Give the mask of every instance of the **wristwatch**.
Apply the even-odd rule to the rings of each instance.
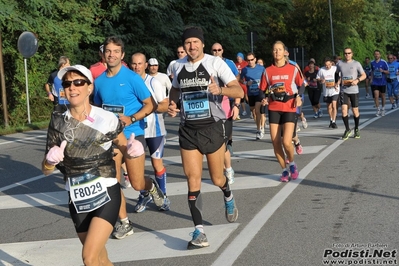
[[[136,122],[137,121],[135,117],[134,116],[133,114],[131,117],[131,120],[132,124]]]
[[[240,104],[236,104],[236,103],[233,105],[239,109],[240,108]]]

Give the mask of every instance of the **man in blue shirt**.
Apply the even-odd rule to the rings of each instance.
[[[240,78],[241,83],[246,84],[247,88],[247,92],[249,103],[250,109],[253,115],[256,125],[257,129],[256,134],[256,140],[264,138],[264,128],[266,120],[264,108],[261,104],[261,102],[264,97],[264,93],[260,90],[259,86],[262,74],[266,70],[263,66],[256,64],[256,58],[254,53],[251,52],[247,54],[247,59],[248,65],[243,69],[241,73]]]
[[[386,86],[387,82],[385,74],[389,74],[388,65],[386,61],[381,58],[381,54],[379,50],[375,50],[374,53],[375,60],[371,61],[371,87],[374,97],[375,105],[377,109],[376,116],[385,116],[385,100]],[[379,103],[379,99],[381,96],[381,109]]]
[[[393,109],[397,108],[398,104],[399,80],[398,82],[399,68],[399,62],[395,60],[395,58],[393,54],[389,54],[388,57],[388,64],[389,74],[387,77],[387,88],[388,96],[392,105],[391,109]]]

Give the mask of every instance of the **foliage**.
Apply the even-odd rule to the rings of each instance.
[[[399,23],[399,1],[391,0],[328,0],[199,0],[195,1],[175,0],[87,0],[83,1],[39,0],[16,1],[12,0],[0,0],[0,33],[2,37],[3,58],[6,81],[6,96],[11,126],[27,124],[27,102],[24,60],[17,50],[17,39],[24,30],[36,33],[39,43],[39,48],[36,54],[27,60],[30,113],[32,122],[47,120],[52,107],[44,92],[43,87],[51,71],[57,67],[58,58],[62,55],[69,56],[73,65],[78,63],[88,66],[98,61],[98,47],[108,35],[118,35],[125,41],[125,61],[129,63],[131,54],[142,51],[148,58],[155,57],[160,61],[160,70],[165,71],[169,61],[175,58],[176,47],[181,44],[181,32],[187,25],[199,25],[205,30],[205,51],[209,52],[210,48],[215,41],[221,43],[224,48],[224,56],[234,60],[237,52],[247,53],[253,48],[256,55],[270,62],[271,58],[271,46],[277,40],[281,40],[289,47],[305,47],[305,58],[314,57],[318,63],[326,56],[333,56],[329,6],[330,1],[333,25],[335,54],[342,54],[344,48],[348,46],[352,48],[358,61],[367,56],[372,57],[374,49],[380,49],[383,57],[388,53],[396,54],[399,49],[399,31],[396,30]],[[247,38],[251,31],[256,35],[252,48]],[[0,112],[0,121],[4,121],[3,112]]]

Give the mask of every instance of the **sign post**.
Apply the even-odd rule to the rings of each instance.
[[[26,31],[19,36],[18,43],[18,49],[24,58],[25,73],[26,87],[27,108],[28,118],[28,124],[32,123],[31,122],[30,116],[29,95],[28,83],[27,64],[27,58],[29,58],[33,56],[36,52],[38,48],[38,41],[36,37],[32,32]]]

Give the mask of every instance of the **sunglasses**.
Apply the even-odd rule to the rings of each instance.
[[[176,53],[181,54],[185,53],[183,52],[185,51],[179,51]]]
[[[216,52],[221,52],[223,50],[221,49],[214,49],[211,51]]]
[[[247,61],[254,61],[256,59],[254,58],[250,59],[247,59]]]
[[[352,52],[347,52],[349,53],[343,53],[346,55],[352,54]]]
[[[71,86],[72,82],[75,87],[80,87],[86,84],[90,84],[90,82],[84,79],[76,79],[72,81],[63,81],[62,83],[62,87],[64,88],[68,88]]]

